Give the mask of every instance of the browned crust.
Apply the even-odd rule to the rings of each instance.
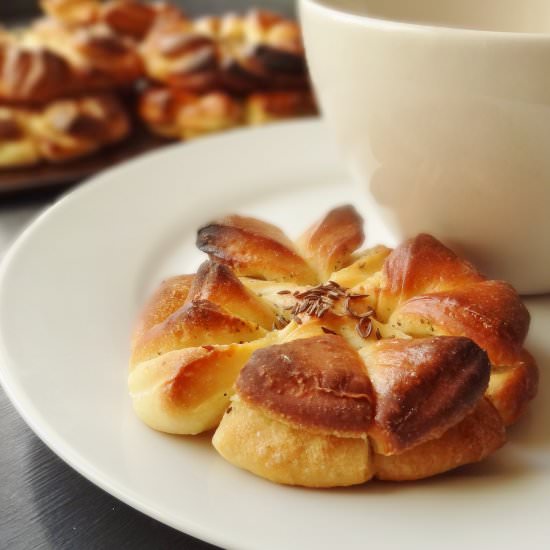
[[[186,91],[165,87],[156,87],[145,90],[139,97],[138,111],[141,118],[145,121],[152,131],[162,136],[176,138],[181,135],[181,129],[178,118],[182,107],[191,103],[196,100],[196,96]]]
[[[49,128],[76,139],[107,143],[113,139],[116,134],[128,132],[129,122],[121,103],[113,95],[103,94],[99,95],[81,98],[57,101],[46,107],[43,116],[47,122]]]
[[[180,14],[171,14],[153,25],[143,45],[142,50],[149,76],[157,81],[198,93],[203,93],[214,90],[223,90],[239,94],[244,94],[260,90],[277,90],[307,89],[309,85],[299,28],[295,23],[270,13],[259,11],[254,11],[244,16],[227,15],[220,18],[214,17],[202,18],[192,22]]]
[[[516,422],[525,411],[530,400],[534,398],[537,392],[539,376],[539,372],[535,360],[528,352],[524,350],[520,359],[510,366],[493,368],[489,385],[486,395],[499,412],[504,422],[508,426]]]
[[[394,249],[386,260],[383,269],[383,279],[380,297],[380,313],[385,316],[398,304],[416,295],[424,293],[452,288],[465,284],[480,281],[485,278],[469,263],[462,259],[429,234],[421,234],[416,237],[406,241]]]
[[[191,92],[200,93],[211,91],[217,88],[219,83],[219,71],[218,64],[219,54],[216,42],[210,37],[197,33],[193,29],[193,24],[181,12],[169,10],[159,16],[147,35],[140,48],[145,65],[147,76],[156,81]]]
[[[486,399],[482,399],[471,413],[439,438],[424,443],[398,455],[385,456],[380,454],[374,454],[374,461],[375,477],[383,480],[402,481],[426,478],[461,466],[482,460],[494,452],[506,442],[506,433],[501,419],[497,411]]]
[[[294,91],[279,91],[259,92],[251,94],[247,99],[247,122],[250,124],[259,124],[269,121],[292,117],[314,115],[318,113],[316,103],[312,93],[308,90],[296,90]]]
[[[56,101],[46,107],[42,113],[35,118],[35,122],[32,126],[32,132],[40,152],[45,159],[53,162],[66,160],[89,154],[105,146],[123,139],[130,132],[130,121],[120,102],[113,96],[109,94],[100,95]]]
[[[493,365],[512,365],[522,353],[522,348],[530,323],[530,314],[511,285],[501,281],[485,281],[474,284],[465,285],[451,290],[432,293],[415,297],[403,304],[393,316],[396,320],[408,318],[417,325],[419,331],[424,332],[426,326],[431,324],[440,331],[449,334],[460,334],[472,339],[487,352]]]
[[[4,108],[2,114],[2,118],[0,118],[0,143],[2,142],[17,141],[25,138],[27,134],[24,127],[14,111],[9,111]]]
[[[163,281],[144,307],[134,331],[134,339],[138,339],[143,333],[164,320],[182,306],[186,300],[195,275],[177,275],[169,278]]]
[[[307,91],[285,91],[257,93],[245,98],[238,97],[222,92],[210,92],[201,95],[172,87],[151,87],[140,94],[138,109],[139,114],[153,132],[166,137],[188,139],[207,133],[219,131],[243,125],[258,125],[287,118],[311,115],[317,112],[311,93]]]
[[[73,35],[67,35],[64,39],[68,41],[75,50],[79,52],[91,72],[98,73],[107,78],[113,86],[124,86],[132,82],[144,75],[144,66],[133,41],[127,40],[113,32],[107,27],[91,27],[77,30]],[[60,35],[60,40],[64,40]]]
[[[377,453],[386,455],[399,454],[426,441],[437,438],[469,414],[483,396],[489,382],[490,366],[486,353],[467,337],[436,337],[410,340],[398,339],[384,339],[361,351],[376,397],[376,410],[375,421],[369,433]]]
[[[114,87],[127,85],[143,75],[143,64],[132,40],[117,35],[105,26],[86,26],[73,29],[64,26],[53,20],[39,20],[27,33],[38,46],[30,47],[16,35],[0,42],[0,99],[5,102],[20,103],[44,103],[68,96],[89,94],[112,89]]]
[[[53,100],[63,95],[85,90],[82,86],[86,86],[86,77],[79,75],[75,69],[62,57],[46,49],[29,50],[16,44],[6,43],[0,45],[0,100],[11,102],[43,102]]]
[[[190,139],[207,133],[225,130],[236,127],[242,124],[244,115],[242,106],[240,101],[223,92],[211,92],[201,96],[198,96],[184,104],[182,102],[177,118],[177,123],[179,130],[179,136],[184,139]]]
[[[237,275],[277,281],[290,281],[300,284],[317,284],[317,278],[314,272],[308,265],[294,250],[292,243],[278,227],[249,217],[233,215],[208,224],[199,229],[197,237],[197,245],[200,250],[208,254],[212,258],[227,265],[233,269]]]
[[[226,344],[249,341],[264,336],[265,332],[260,326],[227,313],[223,309],[208,301],[194,301],[186,304],[171,315],[164,321],[154,326],[135,341],[134,349],[131,363],[134,365],[140,362],[176,349],[213,344]]]
[[[113,0],[105,3],[102,7],[100,17],[105,23],[118,33],[131,36],[136,39],[140,39],[144,37],[154,22],[157,12],[154,7],[135,0]]]
[[[55,101],[42,108],[34,108],[11,105],[2,107],[0,115],[0,141],[4,142],[4,147],[1,162],[4,167],[46,160],[54,162],[77,158],[94,152],[101,148],[123,139],[130,131],[129,119],[121,104],[109,93]]]
[[[222,307],[235,315],[257,324],[268,330],[272,330],[275,319],[275,311],[265,302],[260,299],[252,292],[248,290],[226,265],[217,262],[207,261],[200,266],[189,292],[189,301],[207,300]]]
[[[221,65],[220,82],[222,87],[234,93],[248,93],[258,90],[294,90],[307,89],[309,85],[306,74],[306,66],[304,57],[263,44],[259,44],[253,47],[243,46],[242,54],[235,56],[227,55]]]
[[[321,280],[328,278],[332,272],[345,266],[349,261],[351,254],[364,242],[363,220],[353,206],[345,205],[331,210],[321,220],[306,231],[299,241],[299,247],[307,260],[318,268]]]
[[[221,22],[219,29],[235,37],[240,36],[238,41],[233,40],[225,41],[223,36],[219,36],[223,62],[221,69],[221,78],[224,85],[237,92],[247,92],[260,89],[302,89],[308,87],[307,71],[300,30],[296,23],[266,10],[252,10],[242,18],[233,17]]]
[[[371,423],[373,415],[373,398],[371,385],[358,354],[349,347],[342,337],[331,335],[315,337],[297,340],[283,344],[271,346],[255,352],[240,374],[236,384],[237,391],[241,398],[267,413],[301,428],[327,433],[358,437],[365,434]]]

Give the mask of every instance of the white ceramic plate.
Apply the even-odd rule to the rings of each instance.
[[[273,549],[398,548],[446,549],[483,548],[548,548],[550,496],[550,395],[547,377],[543,375],[541,391],[528,416],[510,434],[511,443],[485,463],[422,482],[399,484],[373,482],[357,488],[320,491],[278,486],[231,467],[215,453],[206,436],[184,438],[155,433],[134,417],[125,386],[130,328],[145,295],[166,275],[194,270],[202,257],[193,247],[196,227],[225,211],[259,215],[296,234],[330,206],[350,201],[361,207],[361,199],[347,179],[321,123],[315,121],[280,125],[260,130],[238,132],[160,151],[105,173],[70,194],[39,218],[22,236],[5,259],[0,275],[0,376],[7,393],[30,426],[60,456],[97,485],[145,513],[183,531],[224,547]],[[528,343],[543,368],[550,360],[550,297],[527,301],[534,319]],[[369,242],[385,238],[371,227]]]

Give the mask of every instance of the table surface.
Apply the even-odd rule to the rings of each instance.
[[[215,547],[167,527],[124,504],[91,483],[57,457],[27,426],[13,407],[0,386],[0,550],[67,549],[110,549],[175,548],[205,550]],[[58,198],[60,189],[16,197],[0,199],[0,261],[13,240],[34,217]],[[287,13],[292,10],[292,0],[232,0],[224,3],[219,0],[180,0],[189,14],[211,13],[233,9],[239,10],[251,5],[263,6]],[[10,17],[24,18],[29,13],[24,10],[36,6],[36,0],[24,0],[20,2],[0,3],[0,23],[6,23]]]

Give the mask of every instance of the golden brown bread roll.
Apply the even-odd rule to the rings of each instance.
[[[127,115],[118,100],[113,96],[108,94],[56,101],[46,107],[40,116],[33,119],[32,128],[33,133],[36,138],[41,155],[47,160],[53,162],[64,161],[90,154],[107,145],[115,143],[127,136],[130,130],[130,123]]]
[[[307,91],[285,91],[256,93],[244,98],[230,95],[219,90],[199,95],[179,88],[153,87],[141,92],[139,104],[139,114],[142,119],[154,133],[168,138],[189,139],[213,132],[220,131],[244,125],[258,125],[294,117],[309,116],[316,114],[316,109],[311,93]]]
[[[307,71],[300,30],[295,22],[284,18],[277,14],[264,10],[252,10],[242,17],[230,15],[223,17],[216,22],[214,18],[207,18],[211,24],[205,25],[199,21],[194,26],[200,33],[203,29],[219,43],[220,79],[223,87],[233,91],[244,93],[251,91],[271,89],[302,89],[308,87]]]
[[[69,96],[90,94],[119,87],[128,87],[143,75],[143,63],[132,40],[117,34],[104,24],[95,24],[71,29],[51,20],[41,20],[28,29],[12,33],[5,32],[0,35],[0,101],[6,103],[42,104]]]
[[[40,6],[46,14],[59,20],[68,25],[82,25],[92,23],[96,21],[99,14],[101,4],[99,0],[40,0]]]
[[[247,97],[245,101],[246,116],[246,124],[254,126],[291,118],[313,116],[318,113],[317,107],[315,101],[311,92],[306,90],[280,90],[282,91],[260,92],[256,92]]]
[[[88,78],[89,86],[94,86],[96,90],[130,85],[145,73],[143,64],[135,43],[132,39],[118,34],[109,26],[101,22],[73,28],[67,27],[54,20],[45,19],[36,23],[23,35],[24,42],[31,46],[46,49],[57,54],[68,61],[75,70]]]
[[[41,158],[38,146],[32,135],[29,131],[29,124],[32,114],[20,109],[15,109],[8,107],[0,107],[0,169],[15,167],[32,165],[40,162]]]
[[[243,121],[243,110],[240,102],[222,92],[211,92],[201,95],[197,95],[177,88],[151,88],[140,95],[139,112],[142,119],[153,132],[164,137],[188,140],[206,134],[229,129],[241,125]]]
[[[485,458],[505,442],[505,425],[515,421],[536,393],[538,371],[534,360],[523,348],[530,317],[513,288],[501,281],[490,281],[432,237],[423,234],[391,250],[381,246],[356,254],[364,238],[361,218],[351,206],[334,209],[293,243],[278,227],[252,218],[232,215],[206,225],[198,230],[197,246],[210,256],[189,285],[189,278],[168,281],[146,309],[134,340],[129,384],[137,414],[152,427],[177,433],[195,433],[218,425],[212,442],[220,454],[235,465],[277,482],[318,487],[356,484],[374,477],[395,480],[418,479]],[[169,290],[184,285],[184,292]]]
[[[201,92],[210,91],[218,88],[218,47],[214,40],[204,34],[195,32],[192,21],[181,13],[175,12],[166,12],[157,19],[140,47],[147,76],[153,80],[191,92]]]
[[[56,101],[34,109],[10,106],[0,107],[0,167],[7,168],[38,163],[43,160],[51,162],[66,161],[84,156],[121,140],[128,135],[130,128],[129,118],[118,100],[109,94],[103,94]]]
[[[81,91],[87,87],[90,79],[87,75],[81,73],[60,55],[44,48],[26,46],[17,38],[13,35],[0,36],[0,102],[28,102],[33,103],[50,101],[60,97]]]
[[[148,76],[155,81],[199,93],[219,89],[240,93],[272,89],[303,89],[308,87],[307,72],[298,24],[270,12],[254,10],[243,16],[231,14],[220,17],[208,17],[192,21],[176,11],[157,17],[141,48]]]
[[[101,22],[106,24],[118,34],[130,36],[135,39],[143,38],[153,23],[158,14],[166,9],[163,5],[153,5],[136,0],[110,0],[103,2],[99,0],[41,0],[40,5],[46,14],[68,27],[79,27]]]
[[[161,5],[152,5],[135,0],[111,0],[102,5],[98,18],[116,32],[123,35],[127,35],[137,40],[141,40],[147,33],[153,24],[157,16],[166,8]]]

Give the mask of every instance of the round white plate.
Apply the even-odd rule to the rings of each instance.
[[[19,239],[3,263],[0,279],[0,378],[9,396],[28,423],[51,448],[82,474],[120,499],[162,522],[223,547],[275,549],[395,548],[450,549],[479,548],[517,549],[519,545],[536,548],[550,547],[550,467],[550,394],[547,377],[543,375],[540,393],[527,416],[511,431],[509,444],[487,462],[422,482],[399,484],[372,482],[360,487],[322,491],[277,486],[231,466],[215,453],[207,437],[176,437],[154,432],[140,423],[133,414],[126,388],[128,344],[133,319],[150,290],[166,275],[195,270],[202,257],[193,247],[197,226],[226,211],[256,215],[280,224],[293,236],[331,206],[351,201],[361,208],[362,200],[349,182],[321,122],[311,121],[236,132],[182,146],[176,145],[110,170],[67,196],[38,219]],[[533,319],[529,345],[543,369],[550,359],[550,297],[528,300]],[[382,232],[369,228],[369,242],[385,238]]]

